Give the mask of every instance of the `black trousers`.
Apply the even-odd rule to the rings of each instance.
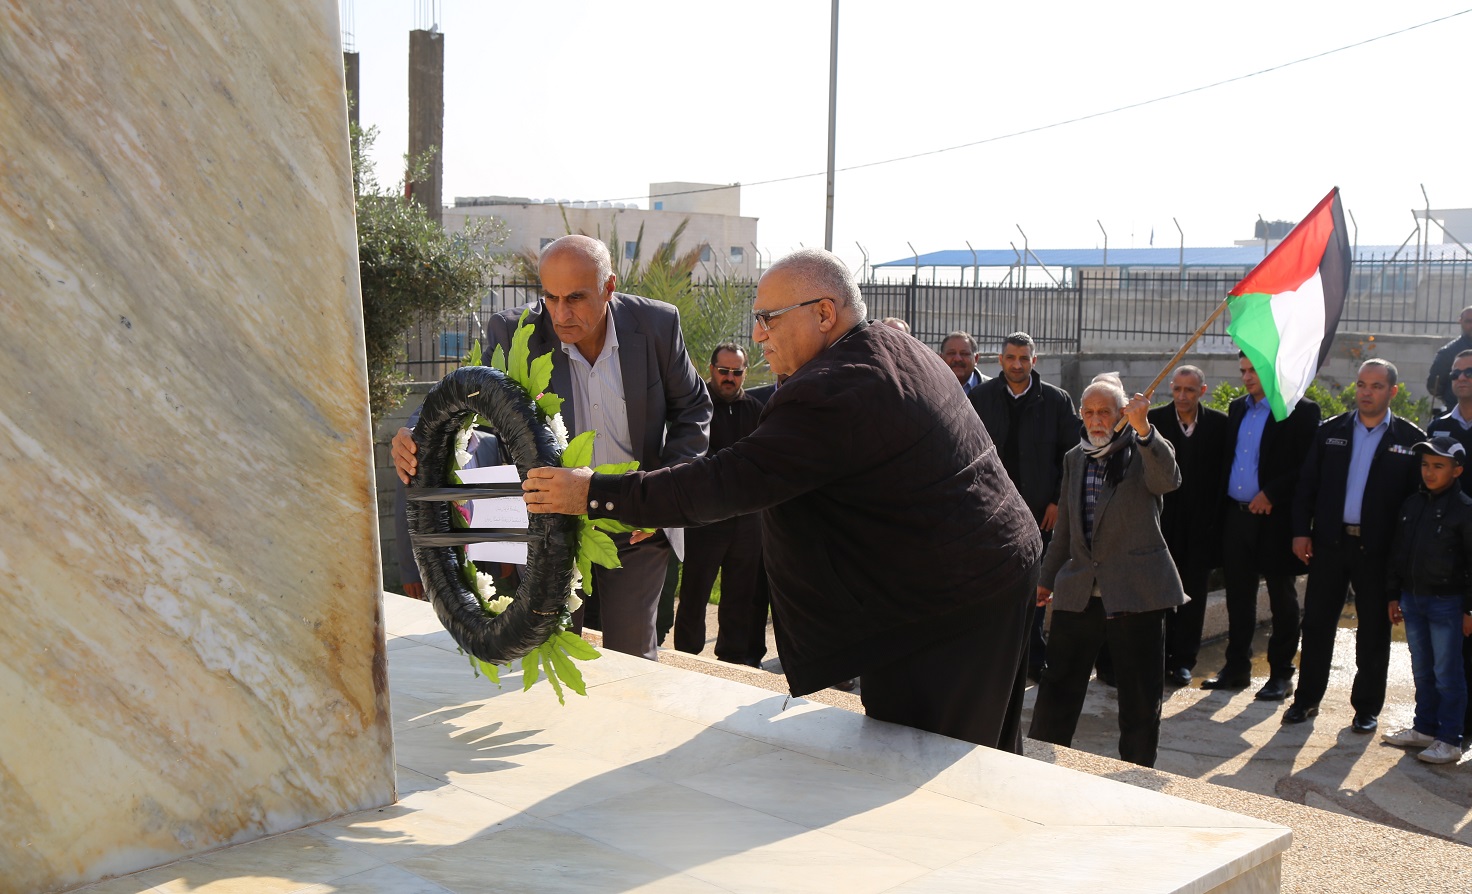
[[[1367,554],[1359,538],[1345,536],[1337,547],[1315,543],[1305,598],[1300,676],[1295,704],[1317,706],[1324,696],[1330,675],[1336,632],[1348,591],[1353,589],[1357,619],[1356,640],[1356,671],[1350,701],[1357,714],[1378,715],[1385,703],[1391,634],[1383,559]]]
[[[1037,568],[994,601],[995,608],[984,627],[956,631],[954,635],[885,664],[864,668],[860,696],[867,716],[1021,755],[1021,709],[1026,680],[1025,650],[1036,601]]]
[[[706,639],[706,609],[718,571],[722,582],[715,653],[719,660],[758,665],[766,651],[765,635],[768,611],[764,588],[758,584],[762,573],[760,516],[750,514],[707,525],[686,529],[686,558],[675,616],[674,643],[678,650],[694,654],[703,650]]]
[[[1228,674],[1249,674],[1251,668],[1252,642],[1257,623],[1256,607],[1259,581],[1264,579],[1268,590],[1272,624],[1267,655],[1272,678],[1291,679],[1294,673],[1293,659],[1298,649],[1300,629],[1300,609],[1293,575],[1266,572],[1263,565],[1280,561],[1284,557],[1268,555],[1268,550],[1286,547],[1268,536],[1268,516],[1257,515],[1232,507],[1224,520],[1223,546],[1224,578],[1228,616],[1228,643],[1223,671]],[[1287,511],[1283,506],[1274,511]]]
[[[1027,667],[1034,678],[1039,678],[1046,663],[1047,640],[1045,634],[1045,622],[1047,613],[1044,609],[1034,612],[1029,635],[1028,648]],[[1040,531],[1045,550],[1051,540],[1052,531]]]
[[[1204,618],[1208,594],[1210,569],[1202,562],[1189,562],[1177,564],[1185,593],[1191,600],[1172,610],[1166,615],[1165,667],[1194,669],[1197,662],[1204,624]]]
[[[1102,645],[1107,642],[1112,658],[1119,703],[1119,752],[1122,759],[1151,768],[1157,759],[1164,669],[1163,657],[1165,610],[1133,613],[1106,620],[1101,598],[1092,598],[1082,612],[1053,610],[1048,665],[1038,689],[1028,737],[1065,746],[1072,744],[1094,663]]]
[[[663,531],[657,531],[654,535],[636,545],[631,545],[629,533],[613,535],[622,567],[615,570],[593,566],[593,593],[584,593],[585,604],[572,617],[572,629],[580,634],[586,617],[588,626],[601,631],[604,648],[657,661],[656,621],[660,594],[665,578],[671,547]]]

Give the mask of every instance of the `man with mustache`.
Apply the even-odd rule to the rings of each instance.
[[[951,333],[941,342],[940,355],[960,383],[964,393],[969,395],[972,390],[983,382],[989,381],[990,377],[983,374],[977,369],[979,354],[976,341],[968,332],[959,330]]]
[[[868,716],[1019,753],[1024,644],[1032,607],[1041,542],[1033,515],[1008,481],[993,443],[952,375],[920,341],[883,325],[866,323],[866,304],[846,265],[830,252],[807,248],[778,261],[762,275],[755,300],[753,338],[783,383],[770,398],[754,432],[722,451],[680,466],[616,475],[595,474],[589,469],[532,468],[523,488],[530,512],[586,513],[644,526],[704,524],[759,510],[780,660],[793,695],[803,695],[862,674],[862,701]]]
[[[1107,643],[1112,656],[1119,703],[1119,755],[1126,761],[1153,768],[1157,755],[1162,698],[1164,626],[1167,613],[1187,600],[1160,526],[1160,498],[1179,487],[1181,480],[1171,445],[1148,421],[1149,400],[1139,393],[1128,399],[1118,375],[1107,373],[1095,378],[1082,394],[1080,403],[1086,438],[1065,456],[1057,524],[1045,557],[1037,591],[1038,606],[1054,603],[1047,665],[1039,686],[1028,736],[1066,746],[1071,743],[1083,705],[1089,679],[1101,646]],[[1124,431],[1114,431],[1121,417],[1130,423]]]

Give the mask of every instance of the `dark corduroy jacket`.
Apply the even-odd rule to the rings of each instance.
[[[1303,465],[1321,418],[1319,404],[1307,399],[1301,399],[1287,418],[1280,422],[1269,416],[1259,444],[1258,476],[1260,489],[1272,505],[1265,531],[1266,554],[1259,558],[1259,568],[1264,573],[1302,575],[1308,571],[1292,552],[1294,500]],[[1241,396],[1232,401],[1228,408],[1228,444],[1225,458],[1228,468],[1223,486],[1223,498],[1227,511],[1237,511],[1225,490],[1230,478],[1230,467],[1235,457],[1237,440],[1247,408],[1247,396]]]
[[[1221,565],[1222,509],[1233,443],[1226,414],[1204,406],[1198,406],[1197,420],[1191,436],[1187,437],[1181,427],[1174,403],[1150,410],[1148,417],[1157,430],[1172,446],[1182,485],[1164,496],[1161,524],[1171,554],[1178,568],[1210,569]]]
[[[986,649],[992,600],[1019,598],[1019,585],[1035,573],[1042,547],[1037,525],[1003,469],[997,452],[952,374],[917,340],[884,326],[861,324],[795,372],[769,400],[756,430],[729,448],[681,466],[617,476],[595,475],[590,488],[591,516],[607,515],[633,524],[666,526],[707,523],[761,509],[764,553],[783,666],[793,694],[807,694],[930,645],[949,630],[975,629],[975,649]]]

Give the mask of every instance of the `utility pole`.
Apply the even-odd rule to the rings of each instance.
[[[824,248],[831,252],[833,248],[836,126],[836,104],[839,0],[832,0],[831,19],[830,63],[830,92],[828,130],[827,181],[826,204],[825,237]]]

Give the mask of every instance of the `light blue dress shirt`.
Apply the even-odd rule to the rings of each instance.
[[[1344,525],[1361,525],[1364,490],[1376,449],[1387,431],[1390,416],[1388,412],[1381,423],[1368,430],[1357,414],[1352,429],[1351,457],[1346,485],[1343,518]]]
[[[619,359],[617,332],[610,314],[604,346],[598,357],[591,364],[574,345],[562,343],[560,348],[568,356],[572,382],[572,398],[576,430],[569,433],[573,436],[592,429],[597,432],[593,448],[593,466],[609,463],[623,463],[638,459],[633,455],[623,381]]]
[[[1259,465],[1261,440],[1271,412],[1267,400],[1256,400],[1249,395],[1246,399],[1246,410],[1237,434],[1236,449],[1228,484],[1229,496],[1240,502],[1250,502],[1261,490],[1259,479]]]

